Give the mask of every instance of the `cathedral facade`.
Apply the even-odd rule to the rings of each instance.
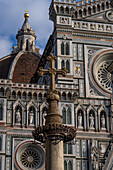
[[[7,56],[0,59],[0,169],[15,170],[21,169],[26,170],[45,169],[45,153],[44,144],[34,140],[32,136],[32,132],[37,126],[41,126],[45,124],[45,117],[47,113],[48,105],[46,101],[47,92],[49,88],[49,76],[44,76],[40,79],[37,74],[39,67],[48,68],[47,56],[51,53],[58,57],[55,65],[57,69],[66,68],[68,72],[66,77],[58,76],[56,78],[56,88],[59,92],[60,99],[59,106],[60,113],[63,117],[63,125],[72,126],[76,128],[76,136],[74,140],[69,143],[64,144],[64,170],[86,170],[90,169],[95,170],[113,170],[113,112],[112,87],[111,74],[108,70],[108,67],[113,60],[113,17],[112,2],[109,0],[86,0],[78,2],[71,0],[52,0],[49,10],[49,16],[54,25],[54,29],[48,41],[42,56],[40,54],[40,50],[35,45],[36,36],[34,30],[32,30],[28,20],[29,15],[25,12],[25,20],[22,27],[16,35],[17,43],[10,55]]]

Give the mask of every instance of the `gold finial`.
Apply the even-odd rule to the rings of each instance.
[[[25,19],[28,19],[29,17],[28,10],[25,10],[26,13],[24,15]]]

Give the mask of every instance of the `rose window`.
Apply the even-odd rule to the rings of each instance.
[[[110,92],[112,91],[111,75],[107,70],[108,65],[109,67],[110,62],[111,61],[107,62],[104,62],[100,64],[97,70],[97,79],[99,83],[99,85]]]
[[[23,165],[24,166],[29,168],[36,169],[40,163],[40,157],[39,153],[32,149],[27,149],[22,153],[21,157],[21,161]]]

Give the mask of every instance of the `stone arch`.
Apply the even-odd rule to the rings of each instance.
[[[101,5],[101,9],[104,10],[105,10],[105,6],[104,1]]]
[[[21,92],[19,90],[17,93],[17,98],[20,99],[21,99]]]
[[[79,13],[79,17],[82,17],[82,10],[80,8]]]
[[[65,67],[65,61],[63,59],[61,62],[61,68]]]
[[[60,8],[60,13],[63,14],[64,14],[64,7],[62,5]]]
[[[7,97],[10,97],[11,93],[11,91],[9,87],[7,89],[6,87],[5,94]]]
[[[66,7],[65,9],[65,13],[68,14],[69,14],[69,7]]]
[[[22,94],[22,99],[25,100],[26,100],[26,94],[25,90]]]
[[[68,72],[69,74],[70,72],[70,63],[68,59],[66,62],[66,69]]]
[[[27,99],[30,100],[32,99],[32,93],[30,91],[27,96]]]
[[[64,55],[65,47],[64,46],[64,42],[62,42],[61,45],[61,55]]]
[[[69,92],[67,95],[67,100],[71,100],[72,98],[72,94]]]
[[[92,8],[93,13],[96,13],[96,8],[94,4]]]
[[[38,100],[40,100],[41,102],[42,98],[42,94],[41,91],[38,95]]]
[[[87,9],[85,7],[83,10],[83,15],[86,16],[87,14]]]
[[[33,100],[37,100],[37,93],[35,91],[33,94]]]
[[[61,98],[62,100],[66,100],[66,94],[67,93],[63,92]]]
[[[91,15],[91,7],[89,5],[88,10],[88,14]]]
[[[76,10],[75,13],[75,18],[78,18],[78,14]]]
[[[11,94],[12,98],[12,99],[16,99],[16,92],[14,91],[12,91],[12,96]]]
[[[97,4],[97,12],[101,11],[100,10],[100,4]]]
[[[72,15],[75,9],[72,7],[71,7],[70,12]]]

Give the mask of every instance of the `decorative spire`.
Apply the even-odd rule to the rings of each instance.
[[[28,10],[25,10],[26,14],[25,12],[24,16],[26,20],[29,18]]]

